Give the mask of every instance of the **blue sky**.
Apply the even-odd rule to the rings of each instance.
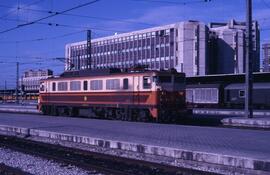
[[[61,15],[44,20],[44,24],[36,24],[27,26],[8,32],[0,34],[0,89],[3,88],[5,79],[8,83],[8,87],[14,86],[16,74],[16,68],[14,63],[5,63],[8,62],[21,62],[20,72],[30,69],[49,68],[53,70],[58,74],[64,70],[64,64],[57,60],[51,59],[57,57],[64,57],[65,48],[65,44],[87,39],[85,29],[90,27],[93,31],[93,38],[115,34],[115,32],[121,33],[180,21],[191,20],[198,20],[206,23],[213,22],[226,22],[232,19],[241,20],[245,20],[245,0],[212,0],[211,2],[191,3],[204,0],[152,0],[153,2],[147,2],[139,0],[101,0],[91,5],[69,12],[69,14],[88,16],[84,17]],[[61,11],[91,1],[91,0],[29,0],[0,0],[0,32],[24,23],[50,15],[46,11]],[[270,0],[253,0],[254,10],[254,19],[258,19],[261,29],[261,43],[270,41]],[[60,26],[49,26],[48,23],[60,24]],[[25,5],[34,3],[31,7]],[[18,10],[18,5],[23,8]]]

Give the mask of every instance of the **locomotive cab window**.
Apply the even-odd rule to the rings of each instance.
[[[178,77],[176,76],[174,80],[175,83],[184,83],[185,82],[185,78],[183,77]]]
[[[241,98],[245,98],[245,90],[240,90],[239,93],[239,97]]]
[[[41,92],[45,91],[45,87],[43,82],[41,85],[40,83],[40,91],[43,91]]]
[[[170,76],[154,76],[153,79],[154,82],[158,84],[167,83],[172,83],[172,77]]]
[[[56,91],[56,83],[54,81],[52,84],[52,91]]]
[[[159,78],[158,76],[158,81],[161,83],[171,83],[171,76],[160,76]]]
[[[149,76],[144,76],[143,79],[143,88],[146,89],[150,89],[151,87],[151,77]]]
[[[128,78],[124,78],[123,81],[123,89],[129,89],[129,85]]]
[[[83,89],[84,91],[88,90],[88,81],[83,81]]]

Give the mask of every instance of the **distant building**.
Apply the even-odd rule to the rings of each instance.
[[[215,41],[211,41],[216,43],[215,44],[215,48],[209,51],[211,52],[215,52],[216,53],[212,55],[212,59],[209,60],[216,59],[215,64],[209,65],[214,68],[210,69],[213,70],[212,74],[221,74],[238,73],[242,73],[244,72],[244,68],[245,46],[245,35],[243,30],[234,29],[230,29],[230,28],[225,27],[223,28],[216,28],[210,29],[213,33],[211,37],[215,37]]]
[[[87,55],[87,41],[66,44],[66,59],[65,70],[97,69],[106,68],[131,68],[139,65],[146,66],[150,69],[161,70],[165,70],[173,68],[180,72],[184,72],[188,76],[193,76],[213,74],[236,74],[245,72],[246,36],[245,32],[246,28],[244,22],[238,22],[232,20],[228,23],[210,23],[208,27],[203,23],[196,21],[181,22],[152,28],[95,39],[91,40],[91,60],[89,61]],[[260,72],[260,33],[258,23],[254,20],[252,34],[254,56],[253,60],[254,65],[253,72]]]
[[[209,50],[216,53],[209,53],[210,57],[209,60],[216,62],[217,67],[210,67],[211,74],[220,74],[241,73],[245,73],[245,64],[246,44],[245,40],[246,36],[246,27],[245,22],[237,22],[234,20],[232,20],[228,23],[209,23],[210,32],[212,33],[210,41],[214,42],[215,46],[212,45],[212,49]],[[258,24],[257,20],[253,22],[252,33],[253,49],[254,53],[253,60],[253,72],[260,72],[260,33]]]
[[[25,92],[38,92],[39,90],[40,85],[40,81],[49,77],[53,75],[53,71],[48,69],[46,70],[31,70],[24,72],[24,73],[20,81],[21,87],[21,89]]]
[[[162,26],[126,33],[91,40],[91,58],[91,64],[88,65],[87,56],[87,48],[86,41],[68,44],[66,46],[66,61],[65,70],[77,70],[90,68],[90,65],[92,69],[108,68],[128,68],[140,65],[144,65],[151,69],[161,70],[162,69],[166,70],[169,69],[174,68],[179,72],[185,72],[187,76],[205,75],[208,74],[208,54],[208,28],[205,24],[195,21],[190,21],[186,22],[181,22],[168,25]]]
[[[270,72],[270,43],[267,43],[262,45],[263,53],[263,72]]]

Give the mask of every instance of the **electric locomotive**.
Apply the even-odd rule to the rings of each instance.
[[[175,120],[186,112],[185,97],[185,74],[177,72],[173,70],[168,71],[142,70],[139,71],[133,70],[123,72],[116,69],[110,69],[105,71],[93,71],[87,70],[67,72],[58,77],[48,78],[41,83],[39,101],[39,110],[46,115],[57,115],[82,116],[109,119],[115,119],[133,121],[155,121],[166,122]]]

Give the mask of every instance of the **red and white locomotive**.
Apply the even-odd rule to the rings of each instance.
[[[83,116],[99,118],[116,119],[134,121],[147,121],[151,120],[160,121],[169,121],[174,120],[177,116],[185,111],[185,74],[174,71],[133,71],[127,72],[116,71],[116,69],[110,69],[106,71],[96,71],[96,72],[87,70],[79,71],[67,72],[58,77],[49,78],[43,81],[40,88],[39,105],[39,110],[46,115],[58,115]]]

